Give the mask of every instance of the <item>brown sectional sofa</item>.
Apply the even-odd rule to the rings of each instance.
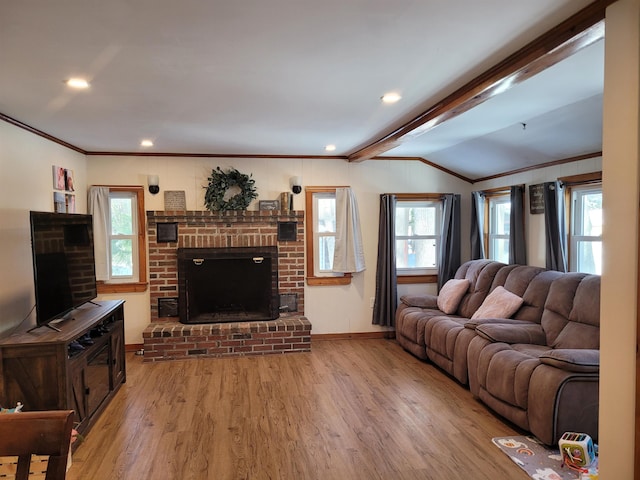
[[[465,263],[458,269],[455,279],[469,279],[469,286],[454,313],[446,315],[437,308],[437,297],[431,295],[403,296],[396,314],[396,339],[405,349],[421,359],[430,360],[465,385],[469,385],[471,392],[493,410],[518,426],[532,433],[546,444],[555,444],[566,430],[587,433],[597,440],[599,357],[599,316],[600,276],[575,273],[562,273],[529,266],[509,265],[487,260],[476,260]],[[500,286],[524,299],[522,305],[510,318],[470,319],[488,295]]]

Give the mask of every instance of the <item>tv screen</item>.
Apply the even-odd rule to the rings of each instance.
[[[45,325],[54,320],[64,318],[68,313],[97,296],[93,239],[92,216],[81,214],[69,214],[31,211],[30,216],[36,307],[36,322],[38,326]]]

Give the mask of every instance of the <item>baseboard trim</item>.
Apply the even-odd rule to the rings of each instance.
[[[358,339],[395,339],[395,330],[390,331],[372,332],[341,333],[327,334],[312,334],[311,337],[312,341],[321,340],[335,340]]]

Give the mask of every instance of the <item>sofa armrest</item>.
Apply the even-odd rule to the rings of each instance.
[[[474,329],[481,325],[490,324],[518,325],[525,326],[532,325],[536,325],[530,321],[513,319],[495,318],[485,318],[483,319],[470,319],[464,324],[465,328]]]
[[[599,373],[599,350],[591,349],[552,349],[540,356],[541,363],[568,371],[579,373]]]
[[[429,308],[436,309],[438,308],[437,303],[437,296],[429,294],[423,294],[421,295],[404,295],[400,297],[401,302],[411,307]]]
[[[493,323],[483,324],[476,327],[476,331],[479,335],[493,343],[502,342],[510,344],[525,344],[546,345],[546,337],[541,326],[527,321],[527,325],[518,325],[499,323]]]

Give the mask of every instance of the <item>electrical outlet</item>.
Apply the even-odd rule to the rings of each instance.
[[[370,308],[374,308],[375,298],[376,297],[370,297]]]

